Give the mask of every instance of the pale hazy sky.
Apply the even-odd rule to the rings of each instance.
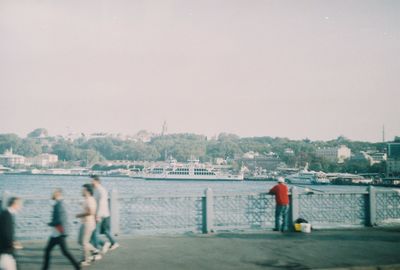
[[[282,136],[292,138],[329,139],[342,135],[351,139],[380,141],[382,125],[386,126],[387,140],[400,133],[400,1],[336,0],[327,1],[189,0],[174,1],[104,0],[30,0],[24,1],[0,0],[0,133],[12,132],[23,135],[37,127],[46,127],[53,136],[71,131],[127,133],[132,134],[141,129],[160,132],[163,121],[167,120],[169,132],[192,132],[209,135],[225,132],[235,133],[241,136]]]

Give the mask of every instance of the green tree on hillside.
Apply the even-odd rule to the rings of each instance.
[[[15,152],[28,157],[32,157],[38,155],[42,153],[42,148],[41,144],[31,139],[23,139],[16,149],[16,151]]]
[[[79,152],[80,150],[75,147],[72,143],[64,141],[61,141],[52,146],[52,153],[58,155],[59,160],[68,161],[74,161],[79,160]]]
[[[27,137],[29,138],[33,138],[46,137],[48,136],[48,131],[44,128],[38,128],[32,131],[33,132],[28,133]]]
[[[2,154],[7,150],[12,148],[15,151],[20,145],[22,140],[15,134],[0,134],[0,154]]]

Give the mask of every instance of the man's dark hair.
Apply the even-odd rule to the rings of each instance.
[[[86,189],[90,194],[92,197],[93,195],[93,188],[91,184],[84,184],[82,187]]]
[[[14,205],[17,201],[22,200],[18,197],[11,197],[8,201],[8,207],[10,207]]]
[[[99,182],[100,182],[100,177],[97,175],[91,175],[90,177],[91,179],[96,181]]]

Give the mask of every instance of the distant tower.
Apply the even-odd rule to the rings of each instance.
[[[384,144],[385,140],[385,127],[383,124],[382,129],[382,141]]]
[[[162,130],[161,135],[164,136],[167,132],[167,123],[165,120],[162,127]]]

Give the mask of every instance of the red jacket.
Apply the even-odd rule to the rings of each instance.
[[[275,195],[276,204],[279,205],[288,205],[289,203],[288,188],[285,184],[281,183],[280,183],[276,185],[268,192]]]

